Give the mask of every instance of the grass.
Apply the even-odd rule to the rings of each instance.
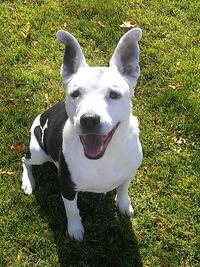
[[[199,41],[199,1],[144,1],[140,0],[130,1],[111,0],[111,1],[43,0],[17,1],[1,1],[0,6],[1,39],[0,48],[0,99],[1,124],[0,131],[1,144],[0,195],[0,266],[103,266],[194,267],[199,266],[200,257],[199,252],[200,236],[199,215],[200,132],[200,115],[199,110],[200,102],[199,79],[199,50],[197,46]],[[143,164],[130,188],[130,195],[135,208],[135,216],[130,220],[119,215],[114,204],[114,192],[109,193],[105,196],[96,194],[81,194],[79,204],[87,233],[82,244],[78,244],[70,240],[64,235],[66,228],[66,220],[63,206],[59,194],[55,168],[49,164],[34,170],[38,181],[38,190],[31,196],[25,196],[20,192],[21,162],[24,146],[28,143],[29,129],[35,116],[59,100],[64,98],[64,90],[59,73],[60,65],[62,60],[63,48],[56,40],[55,34],[58,29],[64,29],[75,35],[81,44],[90,65],[107,65],[119,38],[126,30],[119,27],[122,21],[136,19],[143,31],[143,38],[140,43],[141,53],[141,77],[138,87],[137,98],[133,98],[133,113],[139,117],[144,157]]]

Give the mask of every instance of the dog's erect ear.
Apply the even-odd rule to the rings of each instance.
[[[131,83],[136,83],[137,78],[140,76],[139,57],[139,50],[138,41],[141,39],[142,33],[141,29],[137,28],[134,28],[122,36],[118,44],[110,61],[110,66],[112,67],[116,67],[121,74],[126,79],[129,84],[135,86]]]
[[[87,64],[84,56],[80,46],[78,42],[74,36],[67,32],[60,29],[57,33],[57,40],[65,45],[65,49],[62,67],[61,69],[61,73],[64,82],[68,82],[72,76],[72,75],[76,73],[80,67],[87,66]]]

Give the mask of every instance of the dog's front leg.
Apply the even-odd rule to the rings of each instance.
[[[118,207],[121,214],[131,216],[133,216],[134,212],[133,207],[132,207],[128,193],[128,189],[130,182],[130,180],[127,181],[120,185],[117,189],[116,200],[115,198]]]
[[[77,206],[77,193],[74,199],[75,200],[69,200],[62,196],[68,221],[67,228],[69,235],[71,238],[77,241],[82,241],[83,239],[84,233],[84,229],[82,224],[80,215],[79,214],[79,210]]]

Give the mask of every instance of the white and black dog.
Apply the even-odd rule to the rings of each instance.
[[[35,186],[34,178],[32,174],[32,165],[40,165],[48,161],[54,162],[58,169],[59,185],[68,221],[68,232],[71,238],[79,241],[83,240],[84,230],[77,205],[77,196],[79,191],[83,191],[99,193],[105,193],[116,188],[116,202],[121,213],[131,216],[133,211],[128,194],[128,188],[132,177],[134,177],[142,161],[142,150],[139,138],[139,131],[137,118],[132,115],[132,109],[131,99],[140,73],[139,60],[139,49],[138,42],[143,34],[139,28],[134,28],[122,36],[110,61],[109,67],[88,67],[78,41],[69,33],[64,31],[58,31],[57,36],[58,40],[65,45],[64,57],[61,72],[64,84],[67,88],[66,102],[59,102],[48,110],[36,117],[31,129],[31,140],[23,161],[22,191],[26,194],[31,194]]]

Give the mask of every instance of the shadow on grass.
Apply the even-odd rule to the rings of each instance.
[[[117,212],[114,200],[114,193],[112,192],[106,195],[102,194],[83,193],[79,193],[78,202],[85,229],[85,235],[82,243],[75,242],[69,239],[65,234],[67,222],[64,207],[60,196],[56,176],[57,178],[57,171],[55,167],[50,164],[46,164],[41,167],[34,167],[34,176],[36,177],[37,187],[35,195],[40,206],[41,215],[48,223],[53,234],[58,253],[60,267],[69,266],[126,266],[137,267],[142,266],[137,240],[132,228],[129,218],[123,217]]]

